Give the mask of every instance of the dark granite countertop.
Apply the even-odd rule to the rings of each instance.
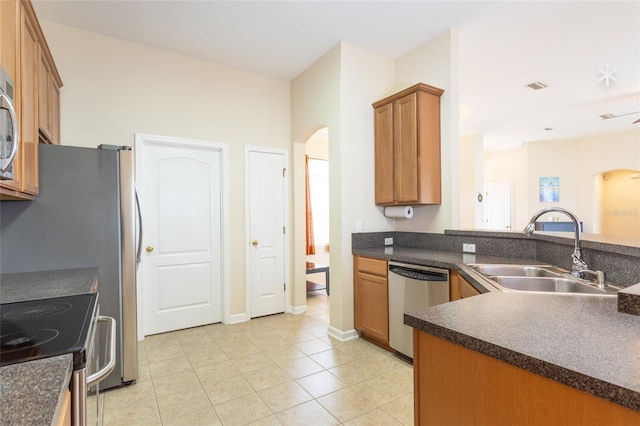
[[[455,269],[484,294],[449,303],[422,309],[405,314],[405,324],[492,357],[640,412],[640,316],[617,312],[617,297],[502,292],[477,280],[465,265],[469,263],[541,263],[525,259],[507,258],[399,247],[353,249],[353,254],[377,258],[451,269]]]
[[[497,288],[477,282],[474,275],[469,275],[469,270],[465,265],[470,263],[533,264],[540,264],[542,263],[534,260],[520,258],[480,255],[457,252],[442,251],[394,246],[383,247],[356,249],[351,250],[353,254],[363,256],[394,261],[456,270],[482,293],[491,292],[491,291],[500,292]]]
[[[72,355],[64,355],[0,367],[0,425],[37,425],[52,424],[59,416],[64,393],[68,388],[72,370]],[[0,275],[0,303],[7,303],[91,293],[96,290],[98,268],[93,268],[74,269],[6,274]]]
[[[46,425],[55,424],[61,415],[62,405],[72,374],[72,355],[68,354],[25,363],[14,364],[0,368],[0,381],[2,388],[0,399],[0,425]]]
[[[66,296],[78,294],[84,294],[94,292],[94,286],[97,280],[98,268],[82,268],[80,269],[72,269],[32,272],[5,274],[0,275],[0,303],[9,303]]]

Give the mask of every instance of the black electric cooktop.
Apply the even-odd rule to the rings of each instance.
[[[92,318],[94,318],[97,305],[97,294],[83,294],[63,297],[27,301],[4,304],[0,304],[0,362],[1,366],[71,353],[73,357],[74,370],[84,368],[86,361],[86,353],[92,328]]]

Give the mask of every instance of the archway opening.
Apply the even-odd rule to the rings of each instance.
[[[329,322],[329,302],[330,286],[329,263],[330,254],[329,233],[330,226],[329,209],[329,162],[328,127],[323,127],[315,132],[305,143],[305,177],[306,195],[305,210],[306,218],[305,222],[306,234],[305,242],[306,256],[306,284],[307,304],[309,313]]]

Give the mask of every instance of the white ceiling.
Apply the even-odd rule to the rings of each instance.
[[[41,19],[282,79],[291,80],[342,40],[396,59],[449,28],[455,28],[459,34],[460,70],[461,134],[483,134],[486,149],[515,146],[527,141],[565,138],[639,128],[631,123],[640,117],[640,113],[603,121],[598,115],[608,113],[619,114],[640,111],[640,1],[499,2],[467,1],[189,1],[52,1],[32,0],[37,13]],[[609,86],[598,80],[606,66],[617,71]],[[544,82],[549,88],[536,92],[525,87],[534,80]]]

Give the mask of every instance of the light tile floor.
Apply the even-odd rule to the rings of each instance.
[[[139,379],[132,386],[106,391],[101,395],[102,425],[338,425],[413,425],[413,371],[411,366],[388,352],[360,339],[341,343],[327,336],[329,310],[326,292],[320,291],[307,294],[308,312],[300,315],[283,314],[256,319],[237,325],[211,325],[146,337],[139,345]]]

